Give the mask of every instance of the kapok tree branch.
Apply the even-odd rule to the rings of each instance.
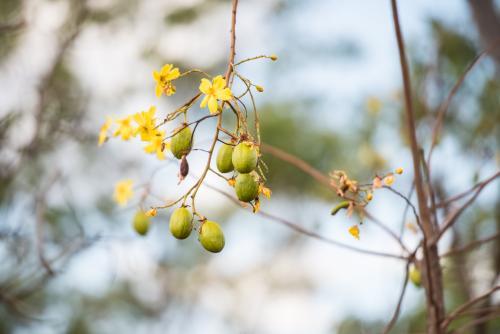
[[[269,213],[260,210],[256,214],[269,219],[273,221],[281,224],[299,233],[334,246],[345,249],[364,254],[375,256],[390,258],[401,260],[408,260],[408,257],[403,256],[389,253],[369,250],[364,249],[353,246],[331,239],[330,239],[315,232],[304,228],[296,223]],[[241,205],[241,203],[234,197],[230,194],[220,189],[209,184],[205,184],[207,188],[209,188],[224,196],[230,200],[237,205]]]
[[[436,236],[432,241],[432,243],[436,244],[442,236],[458,219],[465,210],[471,205],[472,205],[479,195],[489,182],[481,184],[475,191],[474,195],[467,201],[461,206],[450,214],[448,218],[444,222],[442,227]]]
[[[465,303],[460,306],[447,316],[443,321],[441,325],[441,329],[445,330],[451,322],[463,312],[477,303],[482,300],[488,297],[492,294],[498,290],[500,290],[500,286],[495,286],[483,294],[473,299],[472,299]]]
[[[404,297],[408,283],[409,275],[409,270],[411,262],[411,259],[408,259],[408,260],[405,267],[405,274],[401,291],[396,308],[390,321],[384,329],[383,333],[386,334],[390,332],[397,321],[397,320],[399,316],[401,307]]]
[[[441,255],[440,255],[442,258],[452,256],[466,252],[467,252],[475,248],[495,240],[500,239],[500,232],[499,232],[492,235],[491,236],[476,240],[471,242],[463,247],[457,248],[452,249]]]
[[[411,89],[411,84],[403,37],[401,30],[397,5],[396,0],[391,0],[391,5],[400,61],[403,83],[407,128],[413,163],[415,187],[418,201],[420,217],[424,236],[423,251],[424,251],[425,275],[424,285],[426,289],[428,313],[428,322],[427,327],[429,333],[441,333],[439,324],[444,314],[444,301],[442,285],[442,275],[437,248],[435,245],[428,245],[427,240],[433,235],[434,229],[432,223],[421,173],[421,165],[419,147],[417,140]]]
[[[446,207],[452,203],[453,202],[461,199],[469,195],[475,190],[480,187],[484,187],[485,186],[489,183],[493,181],[497,178],[500,177],[500,171],[497,171],[496,173],[484,180],[476,184],[471,188],[457,195],[451,197],[442,202],[437,204],[437,208],[442,208]]]

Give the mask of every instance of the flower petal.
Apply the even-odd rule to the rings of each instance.
[[[160,73],[162,74],[160,75],[167,75],[170,70],[172,69],[173,65],[171,64],[165,64],[161,69]]]
[[[203,99],[200,105],[200,108],[205,108],[208,102],[209,97],[207,94]]]
[[[212,89],[212,85],[208,79],[204,78],[202,78],[201,81],[199,88],[200,91],[205,94],[209,94],[209,91],[211,87]]]
[[[180,76],[180,73],[178,68],[176,68],[172,70],[166,75],[166,80],[170,81],[176,79]]]
[[[218,109],[218,105],[216,97],[210,96],[208,100],[208,105],[210,113],[213,114],[217,113]]]
[[[163,90],[162,86],[158,83],[156,86],[155,91],[156,96],[159,97],[162,95],[163,91]]]
[[[215,90],[222,90],[226,85],[226,81],[220,74],[213,79],[213,86]]]
[[[232,97],[232,93],[230,89],[228,88],[227,88],[220,90],[216,91],[216,97],[220,100],[227,101],[231,99]]]

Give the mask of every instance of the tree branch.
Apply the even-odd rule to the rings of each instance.
[[[421,173],[421,166],[419,150],[416,134],[416,127],[412,99],[410,75],[406,55],[403,37],[401,30],[397,5],[396,0],[391,0],[392,14],[399,54],[403,83],[407,128],[411,151],[413,163],[415,188],[416,190],[424,240],[423,247],[426,270],[426,280],[424,285],[426,289],[428,313],[428,321],[427,328],[430,333],[436,334],[441,332],[439,326],[440,320],[444,314],[444,301],[442,285],[442,276],[437,247],[426,243],[433,233],[434,228],[431,221],[431,217],[428,206]]]
[[[484,182],[478,186],[473,196],[466,202],[460,207],[450,214],[443,224],[443,226],[435,237],[432,241],[435,245],[440,239],[445,232],[454,224],[465,210],[472,204],[473,204],[476,199],[489,182]]]
[[[409,269],[411,261],[410,259],[409,259],[406,264],[405,269],[405,274],[403,282],[403,284],[396,308],[390,321],[384,329],[383,333],[386,334],[390,332],[395,324],[399,316],[401,307],[404,297],[408,283],[409,275]]]
[[[475,248],[491,241],[493,241],[500,238],[500,232],[497,233],[491,236],[481,239],[476,240],[462,247],[453,249],[450,250],[441,255],[440,257],[447,257],[452,256],[469,251]]]
[[[447,328],[451,322],[463,312],[474,305],[475,304],[484,299],[487,298],[492,294],[498,290],[500,290],[500,286],[496,286],[491,289],[483,294],[473,299],[472,299],[465,303],[460,306],[447,316],[443,321],[441,325],[441,327],[443,330]]]
[[[260,211],[255,214],[259,215],[286,226],[297,232],[323,242],[345,249],[360,253],[365,254],[396,259],[401,260],[407,260],[407,257],[399,255],[383,252],[368,250],[356,247],[337,241],[327,238],[315,232],[306,229],[302,227],[298,224],[294,222],[289,221],[285,219],[263,211]],[[226,197],[227,198],[237,205],[241,205],[241,202],[240,202],[230,194],[213,186],[209,184],[206,184],[206,188],[207,187]]]
[[[427,159],[427,165],[430,165],[432,154],[434,149],[437,144],[438,139],[442,126],[443,121],[452,99],[456,94],[458,90],[463,83],[466,77],[476,64],[486,55],[494,50],[500,45],[500,39],[498,38],[484,50],[477,55],[468,65],[453,87],[447,97],[439,107],[437,113],[437,117],[433,127],[432,136],[432,140]],[[499,31],[499,36],[500,38],[500,30]]]
[[[453,202],[461,199],[464,197],[468,196],[470,194],[475,190],[480,187],[484,187],[485,186],[496,179],[496,178],[500,177],[500,170],[493,175],[486,179],[476,184],[471,188],[470,189],[459,194],[449,198],[442,202],[436,205],[437,208],[443,208],[447,206]]]

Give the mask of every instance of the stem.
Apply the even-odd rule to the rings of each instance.
[[[200,216],[200,218],[205,218],[197,213],[195,203],[195,199],[196,195],[204,180],[210,168],[213,152],[218,139],[219,134],[222,127],[222,111],[218,115],[216,129],[212,143],[208,153],[207,165],[205,167],[204,171],[195,185],[192,195],[191,194],[193,214]],[[230,52],[229,57],[228,64],[225,76],[226,83],[230,84],[229,81],[233,72],[233,67],[235,55],[235,48],[236,34],[235,29],[238,0],[233,0],[232,3],[231,28],[230,33]],[[221,106],[224,107],[224,101]]]
[[[401,67],[404,90],[405,106],[407,127],[413,163],[415,183],[420,215],[424,238],[423,246],[426,277],[424,286],[426,290],[428,319],[427,327],[428,333],[434,334],[441,333],[440,322],[444,315],[444,302],[442,284],[442,275],[437,248],[435,244],[428,245],[427,241],[432,235],[434,229],[430,218],[431,216],[429,211],[421,173],[421,166],[419,150],[416,134],[416,128],[412,101],[411,86],[409,71],[405,50],[404,42],[401,30],[396,0],[391,0],[391,5]]]

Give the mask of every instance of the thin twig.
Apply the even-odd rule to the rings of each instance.
[[[401,221],[401,225],[399,233],[399,238],[401,238],[402,239],[404,234],[406,223],[405,225],[408,212],[411,206],[407,201],[405,207]],[[413,195],[414,191],[414,183],[413,181],[409,191],[405,198],[411,203],[411,199]]]
[[[483,294],[475,298],[468,301],[457,308],[452,312],[442,321],[441,326],[442,329],[446,329],[451,322],[458,316],[463,312],[474,305],[475,304],[484,299],[489,297],[492,294],[498,290],[500,290],[500,286],[495,286]]]
[[[422,229],[422,224],[421,226],[420,218],[417,211],[416,207],[411,202],[409,198],[404,195],[400,192],[389,186],[383,186],[383,188],[388,190],[395,194],[404,200],[409,207],[411,208],[417,223],[420,228]]]
[[[476,240],[462,247],[450,250],[441,255],[440,257],[447,257],[452,256],[469,251],[477,247],[500,238],[500,232],[497,233],[491,236],[481,239]]]
[[[500,171],[497,171],[497,172],[488,178],[476,184],[471,188],[468,190],[456,195],[451,197],[440,203],[436,204],[437,209],[438,208],[442,208],[446,207],[453,202],[461,199],[469,195],[475,190],[480,187],[483,187],[497,178],[500,177]]]
[[[456,334],[467,333],[467,329],[468,330],[472,327],[476,326],[479,324],[492,320],[498,319],[500,316],[500,311],[498,307],[496,312],[489,313],[488,315],[476,319],[472,321],[453,331],[454,334]]]
[[[489,182],[480,185],[475,191],[474,195],[467,201],[461,206],[450,214],[443,224],[442,228],[440,229],[438,233],[432,241],[434,244],[438,242],[443,235],[458,219],[465,210],[471,205],[472,205],[482,191],[489,183]]]
[[[199,179],[195,185],[193,191],[191,195],[193,214],[197,215],[203,219],[204,217],[198,214],[196,210],[195,197],[201,186],[210,168],[212,156],[214,151],[215,146],[218,140],[220,129],[222,126],[222,112],[218,112],[217,124],[213,140],[208,153],[207,163]],[[233,69],[234,60],[235,56],[236,26],[236,18],[237,12],[238,0],[233,0],[232,3],[231,28],[230,33],[230,50],[228,64],[225,76],[226,83],[230,84],[229,83]],[[222,108],[225,106],[223,101]]]
[[[385,334],[389,333],[392,329],[394,325],[395,325],[400,313],[400,311],[404,297],[408,283],[409,275],[409,269],[411,261],[410,259],[409,259],[406,264],[405,269],[405,274],[403,282],[403,284],[396,308],[391,319],[387,325],[384,329],[383,333]]]
[[[344,243],[327,238],[315,232],[306,229],[302,227],[298,224],[285,219],[263,211],[259,211],[255,214],[262,216],[286,226],[299,233],[313,238],[320,241],[342,248],[350,250],[356,252],[376,256],[391,258],[401,260],[407,260],[407,257],[399,255],[383,252],[368,250],[349,245]],[[207,187],[215,191],[229,199],[234,203],[241,205],[241,203],[235,198],[232,195],[209,184],[206,184]]]
[[[427,159],[427,164],[430,165],[432,154],[434,149],[437,144],[437,140],[442,127],[443,121],[452,99],[456,94],[459,88],[460,88],[468,74],[479,61],[487,54],[495,49],[500,43],[500,39],[499,39],[477,55],[466,68],[453,87],[447,97],[440,106],[437,113],[437,117],[433,128],[431,145]]]

